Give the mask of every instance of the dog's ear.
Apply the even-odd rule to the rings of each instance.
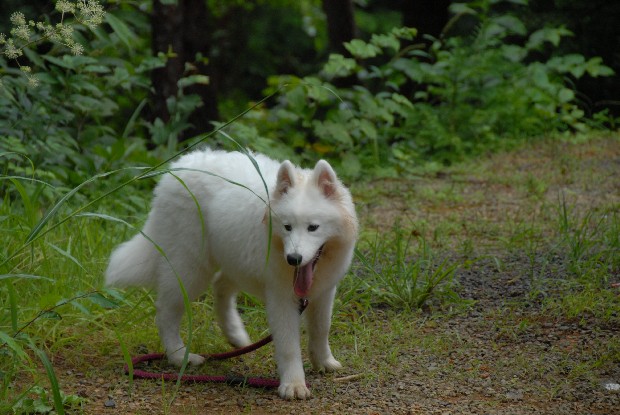
[[[293,165],[290,161],[286,160],[281,164],[277,175],[276,192],[277,195],[282,195],[287,193],[289,189],[295,185],[295,174]]]
[[[334,171],[328,162],[324,160],[319,160],[315,166],[313,175],[315,179],[315,183],[317,183],[319,188],[325,197],[330,197],[336,193],[337,189],[337,179],[336,175]]]

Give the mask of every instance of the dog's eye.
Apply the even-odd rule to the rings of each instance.
[[[319,225],[314,224],[310,224],[312,225],[309,225],[307,229],[308,229],[309,232],[313,232],[317,230],[319,227]]]
[[[289,224],[285,224],[284,226],[285,230],[290,232],[291,230],[292,232],[292,226]]]

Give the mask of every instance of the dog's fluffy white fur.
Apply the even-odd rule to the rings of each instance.
[[[181,282],[191,301],[205,291],[210,282],[213,286],[217,321],[230,343],[240,348],[251,343],[236,307],[236,295],[241,289],[264,300],[273,341],[280,380],[279,394],[285,398],[308,398],[310,394],[305,382],[300,343],[299,297],[305,297],[310,301],[305,314],[309,339],[309,356],[315,369],[329,371],[341,368],[341,364],[333,357],[328,341],[332,309],[337,284],[346,273],[351,261],[358,230],[357,218],[350,193],[341,183],[329,164],[321,159],[312,170],[298,168],[288,161],[278,162],[259,154],[249,157],[243,153],[206,150],[187,154],[171,165],[172,174],[165,174],[155,190],[151,210],[142,232],[118,247],[112,254],[106,273],[106,284],[118,286],[143,286],[157,289],[157,327],[169,360],[179,366],[185,357],[185,347],[180,335],[180,325],[184,309]],[[189,363],[203,363],[203,357],[189,353]]]

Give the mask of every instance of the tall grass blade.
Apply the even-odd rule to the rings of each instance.
[[[131,388],[133,386],[134,374],[134,369],[131,356],[129,352],[128,348],[126,344],[123,340],[123,338],[118,331],[114,330],[115,333],[120,345],[124,360],[128,370],[129,384]]]
[[[55,282],[54,280],[48,277],[41,276],[37,275],[27,274],[13,273],[9,273],[7,274],[1,274],[0,276],[0,280],[16,278],[19,279],[42,279],[51,282]]]
[[[199,202],[192,191],[186,184],[184,180],[183,180],[177,175],[170,173],[185,189],[188,193],[196,206],[201,228],[201,233],[203,244],[206,239],[206,235],[205,222],[202,210]]]
[[[57,188],[51,184],[39,179],[32,178],[28,177],[18,176],[10,175],[12,176],[8,176],[2,175],[4,176],[0,176],[0,180],[9,180],[15,184],[15,180],[27,181],[27,182],[39,184],[53,189]]]
[[[17,315],[18,309],[16,295],[15,288],[12,282],[10,282],[6,285],[8,286],[9,302],[11,322],[12,331],[15,332],[18,330],[18,320]]]
[[[30,343],[30,347],[35,353],[39,358],[43,364],[45,368],[48,379],[49,379],[53,397],[55,410],[58,415],[64,415],[65,413],[63,401],[61,394],[59,385],[58,380],[54,371],[53,367],[46,354],[34,344]]]
[[[94,176],[88,179],[77,186],[71,190],[60,199],[47,213],[36,225],[29,234],[25,240],[25,244],[29,244],[34,241],[37,236],[45,226],[64,204],[75,194],[83,187],[88,184],[92,182],[101,178],[106,177],[119,171],[120,170],[114,170],[116,171],[102,173]]]
[[[13,351],[18,358],[24,360],[28,361],[30,360],[28,356],[24,351],[20,343],[12,336],[0,330],[0,350],[5,347]]]
[[[25,216],[29,219],[29,225],[31,224],[30,221],[33,221],[34,216],[33,215],[35,210],[33,206],[32,200],[26,189],[18,180],[14,179],[9,179],[13,184],[20,196],[24,209]]]
[[[188,325],[188,336],[186,344],[184,358],[177,377],[176,386],[175,390],[178,391],[181,385],[182,377],[186,370],[189,362],[189,352],[193,337],[193,314],[191,308],[191,303],[187,292],[181,279],[176,270],[174,270],[177,280],[183,296],[184,307],[187,315]]]
[[[268,228],[267,251],[265,262],[265,265],[267,265],[270,257],[271,252],[272,228],[272,212],[270,202],[269,188],[263,176],[259,166],[257,162],[249,150],[244,147],[233,138],[229,134],[222,130],[217,131],[237,146],[239,151],[243,154],[250,160],[258,174],[263,184],[267,197],[267,201],[265,201],[261,198],[268,208]]]
[[[80,262],[80,261],[73,256],[67,251],[51,243],[47,243],[47,245],[75,264],[77,266],[85,272],[87,273],[89,272]]]
[[[122,138],[126,139],[133,128],[136,120],[140,114],[145,105],[147,104],[148,100],[147,98],[144,98],[138,105],[128,121],[124,130],[122,134]]]

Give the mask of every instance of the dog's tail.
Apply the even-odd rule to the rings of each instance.
[[[156,280],[156,269],[158,261],[158,256],[157,251],[152,242],[147,239],[141,234],[138,234],[130,240],[119,245],[112,253],[105,275],[105,282],[107,286],[126,287],[131,286],[152,287]]]

